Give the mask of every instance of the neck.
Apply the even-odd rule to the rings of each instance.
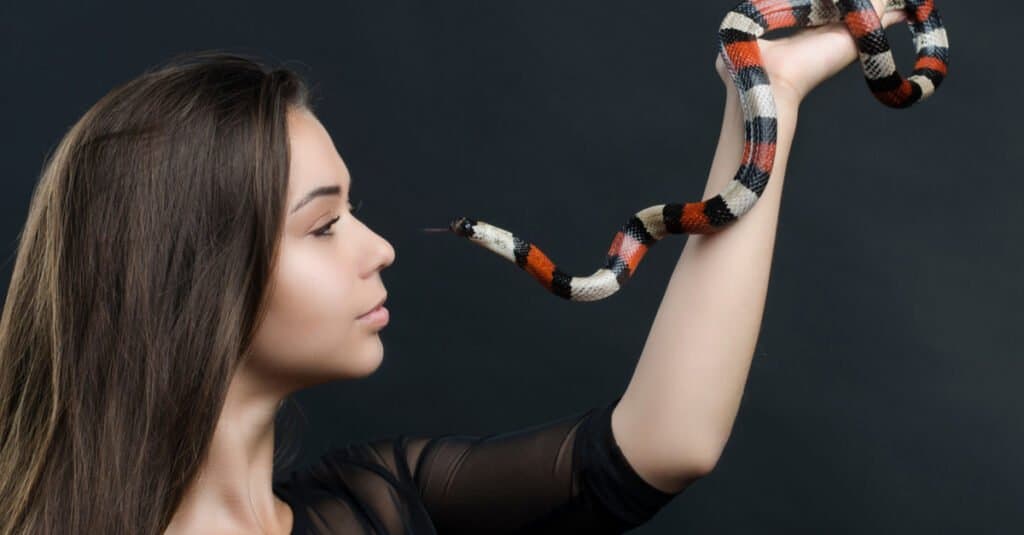
[[[219,533],[275,534],[289,532],[292,524],[292,512],[288,505],[273,494],[272,488],[275,415],[286,393],[269,388],[246,373],[243,368],[233,378],[206,457],[196,477],[185,494],[165,534],[214,532]]]

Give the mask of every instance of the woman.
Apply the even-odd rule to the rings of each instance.
[[[311,110],[303,82],[287,69],[269,71],[245,57],[212,53],[181,59],[115,88],[82,116],[51,155],[32,199],[0,325],[0,534],[73,533],[618,533],[646,521],[686,486],[712,469],[729,435],[740,401],[763,311],[783,177],[800,101],[812,88],[858,58],[846,27],[835,24],[760,43],[778,103],[778,139],[772,179],[754,209],[719,235],[690,235],[657,314],[631,382],[621,397],[605,406],[530,428],[493,436],[394,437],[332,450],[310,469],[273,482],[274,413],[291,392],[326,381],[367,376],[380,365],[386,311],[376,308],[387,295],[379,273],[395,260],[394,248],[355,217],[347,198],[352,180],[328,134]],[[744,126],[737,93],[719,57],[716,65],[727,91],[723,123],[704,198],[720,192],[740,164]],[[904,18],[892,12],[882,18],[886,27]]]

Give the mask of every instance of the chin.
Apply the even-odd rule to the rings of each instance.
[[[340,376],[339,378],[353,379],[366,377],[375,372],[380,366],[383,360],[383,348],[378,340],[376,347],[365,348],[364,351],[358,354],[348,353],[342,356],[339,362],[339,366],[336,370]]]

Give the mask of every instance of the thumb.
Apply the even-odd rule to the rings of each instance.
[[[893,24],[906,20],[906,11],[903,9],[896,9],[888,10],[888,0],[870,0],[876,12],[879,16],[883,28],[889,27]]]
[[[880,18],[883,28],[886,28],[897,23],[906,21],[908,17],[904,10],[893,10],[886,13]]]

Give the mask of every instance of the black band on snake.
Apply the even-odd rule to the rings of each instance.
[[[813,27],[840,21],[847,26],[855,40],[867,84],[877,100],[892,108],[906,108],[932,95],[946,76],[948,63],[948,42],[945,29],[932,0],[887,0],[886,11],[905,10],[917,53],[913,74],[905,79],[898,72],[879,17],[869,0],[754,0],[741,3],[726,15],[719,29],[720,52],[739,94],[745,122],[745,144],[742,162],[735,176],[725,189],[710,199],[698,202],[653,205],[634,213],[617,231],[609,248],[605,265],[589,276],[572,276],[562,271],[536,246],[499,227],[467,217],[455,218],[446,229],[423,229],[450,231],[498,254],[525,270],[551,293],[572,301],[596,301],[614,294],[631,278],[649,248],[668,234],[709,234],[719,231],[749,211],[765,189],[774,163],[776,136],[776,106],[769,78],[764,68],[757,39],[767,32],[787,28]]]

